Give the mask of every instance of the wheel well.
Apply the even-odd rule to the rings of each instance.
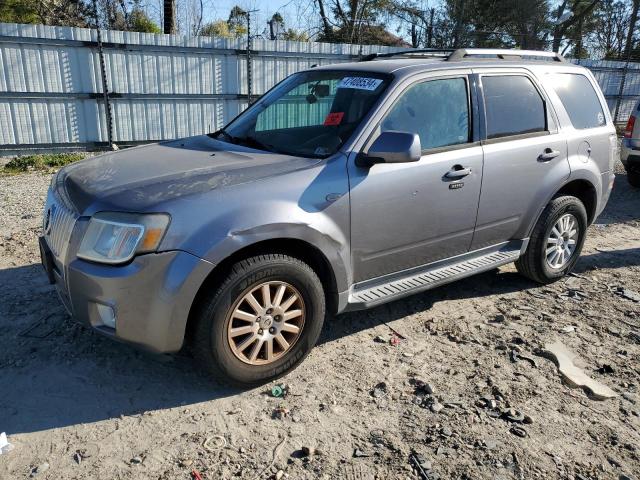
[[[335,313],[337,308],[337,284],[333,270],[328,260],[320,250],[308,242],[296,239],[283,238],[262,241],[245,247],[232,254],[217,265],[208,276],[200,287],[190,309],[185,332],[185,340],[190,341],[195,325],[195,318],[198,306],[206,294],[217,288],[226,277],[232,266],[239,261],[257,255],[269,253],[274,254],[284,254],[298,259],[306,263],[316,272],[322,283],[327,304],[327,312]]]
[[[577,197],[584,205],[587,212],[588,224],[591,224],[594,218],[597,205],[597,194],[594,186],[589,182],[585,180],[574,180],[561,188],[556,195],[571,195]]]

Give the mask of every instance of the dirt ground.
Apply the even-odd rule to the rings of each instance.
[[[33,173],[0,178],[0,432],[6,432],[15,449],[0,456],[0,479],[35,477],[53,479],[190,479],[195,468],[204,479],[334,478],[355,479],[481,479],[640,479],[640,304],[616,294],[617,286],[640,291],[640,191],[631,189],[621,173],[606,211],[592,227],[575,275],[543,288],[518,276],[512,265],[368,311],[328,319],[318,346],[298,369],[278,382],[289,387],[286,398],[273,398],[270,385],[249,391],[232,388],[203,374],[188,355],[152,356],[107,340],[68,319],[38,263],[37,238],[49,175]],[[564,383],[553,362],[539,354],[546,343],[558,339],[579,356],[575,364],[619,395],[599,402]],[[390,343],[394,330],[406,338],[395,345]]]

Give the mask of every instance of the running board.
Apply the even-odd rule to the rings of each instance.
[[[359,288],[354,287],[349,296],[347,310],[357,310],[367,308],[437,287],[479,273],[494,269],[502,265],[513,262],[521,256],[521,249],[495,251],[463,260],[443,266],[427,267],[418,271],[414,270],[405,276],[395,276],[392,281]]]

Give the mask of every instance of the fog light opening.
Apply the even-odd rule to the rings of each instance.
[[[109,306],[101,304],[96,304],[98,314],[103,325],[107,327],[112,328],[115,330],[116,326],[116,321],[115,312],[113,308]]]

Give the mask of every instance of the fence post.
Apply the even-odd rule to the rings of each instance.
[[[106,69],[100,28],[98,26],[97,31],[97,36],[98,50],[103,94],[103,99],[105,107],[105,117],[107,124],[107,136],[109,149],[116,150],[117,148],[113,141],[113,122],[107,82]]]
[[[625,63],[625,64],[622,70],[622,77],[618,94],[616,101],[616,104],[613,117],[614,124],[617,123],[620,106],[624,92],[625,83],[630,61],[630,50]]]
[[[113,122],[107,82],[106,71],[101,33],[98,10],[97,4],[97,0],[93,0],[93,5],[97,38],[98,54],[99,58],[102,89],[103,99],[105,107],[105,118],[107,125],[107,137],[109,149],[116,150],[117,148],[113,141]]]

